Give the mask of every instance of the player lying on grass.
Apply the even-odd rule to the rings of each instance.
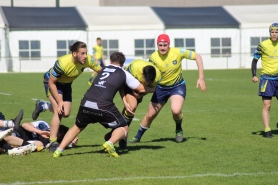
[[[7,150],[9,155],[21,155],[29,153],[36,150],[37,148],[36,144],[41,144],[38,142],[35,144],[31,142],[24,141],[24,140],[15,136],[10,135],[13,134],[14,128],[18,129],[20,127],[20,123],[23,117],[23,110],[20,110],[20,111],[16,118],[11,120],[6,120],[4,115],[0,111],[0,148],[3,148],[6,152]]]
[[[186,94],[186,87],[185,82],[182,75],[182,59],[187,58],[185,59],[196,60],[197,68],[198,66],[199,77],[197,81],[197,86],[201,88],[202,92],[206,91],[206,85],[204,79],[203,64],[202,59],[200,55],[192,51],[181,48],[170,48],[170,41],[169,36],[165,34],[158,35],[157,44],[158,50],[151,55],[149,60],[159,69],[161,73],[162,79],[156,87],[155,91],[153,94],[147,113],[143,119],[138,130],[137,135],[132,138],[128,143],[133,143],[140,142],[141,138],[146,130],[149,128],[152,122],[166,103],[170,98],[170,103],[172,114],[176,127],[175,131],[176,135],[175,139],[177,143],[178,142],[183,142],[183,136],[182,123],[183,117],[182,108]]]
[[[138,80],[142,84],[151,88],[153,88],[158,84],[161,79],[161,74],[159,70],[151,63],[141,59],[137,59],[133,61],[132,61],[129,65],[125,67],[126,72],[127,71]],[[123,92],[122,90],[121,95],[126,108],[124,108],[122,112],[124,117],[127,121],[127,125],[129,126],[134,117],[134,113],[139,103],[141,103],[143,99],[143,96],[147,94],[146,93],[142,94],[136,96],[133,91],[133,90],[125,86]],[[126,138],[125,138],[121,140],[120,139],[119,144],[120,148],[125,148],[126,146]],[[105,140],[108,141],[111,136],[111,134],[113,131],[112,129],[110,132],[105,135]]]
[[[103,144],[103,149],[109,153],[110,157],[118,157],[118,155],[114,148],[114,144],[121,139],[127,136],[129,129],[126,121],[122,115],[113,102],[114,97],[117,92],[126,85],[130,88],[138,93],[146,93],[153,92],[154,88],[145,87],[135,78],[131,74],[126,71],[122,69],[122,67],[125,61],[125,57],[123,53],[119,52],[115,52],[111,54],[110,59],[111,64],[104,67],[101,71],[96,77],[91,87],[87,91],[84,96],[81,102],[74,126],[69,130],[61,143],[55,152],[54,151],[53,157],[59,157],[62,153],[65,148],[81,131],[85,129],[88,124],[98,122],[105,127],[114,129],[110,139]]]
[[[54,113],[53,117],[50,124],[50,144],[49,151],[54,152],[58,146],[57,137],[58,129],[60,124],[63,117],[66,118],[70,115],[72,103],[72,90],[71,86],[73,81],[88,67],[97,72],[101,69],[100,65],[87,53],[87,48],[86,44],[80,41],[76,41],[70,48],[71,54],[65,55],[59,58],[51,69],[45,73],[44,78],[44,83],[46,94],[51,104],[38,100],[34,111],[32,115],[33,120],[36,120],[39,115],[42,111],[48,110]]]

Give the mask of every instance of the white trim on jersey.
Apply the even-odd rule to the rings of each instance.
[[[140,84],[140,82],[133,76],[128,72],[124,70],[123,71],[125,72],[126,76],[126,85],[133,90],[137,88]]]
[[[117,67],[121,69],[125,72],[126,76],[126,84],[129,88],[133,90],[137,88],[140,84],[140,82],[133,76],[128,72],[121,67],[116,65],[110,64],[108,66],[110,65],[116,67]]]

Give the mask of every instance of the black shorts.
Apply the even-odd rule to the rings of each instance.
[[[59,94],[62,94],[63,100],[63,101],[72,102],[72,92],[71,83],[66,84],[62,84],[57,82],[56,83],[57,90]],[[47,97],[51,94],[48,83],[48,79],[44,79],[44,84],[45,92]]]
[[[124,118],[120,112],[114,104],[110,104],[99,102],[83,99],[81,102],[78,113],[76,119],[76,126],[80,128],[85,128],[88,124],[92,123],[96,123],[98,122],[106,128],[114,128],[127,126],[127,123]]]
[[[130,89],[126,84],[124,87],[124,93],[127,94],[133,95],[132,91],[134,90]],[[138,99],[137,100],[137,104],[141,103],[143,99],[143,97],[142,97]]]

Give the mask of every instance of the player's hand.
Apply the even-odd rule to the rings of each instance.
[[[57,110],[58,114],[63,114],[64,110],[64,105],[63,101],[62,101],[58,103],[58,107]]]
[[[50,136],[50,132],[48,131],[40,131],[39,135],[40,135],[44,138],[49,138]]]
[[[134,116],[135,114],[132,110],[130,106],[127,102],[124,102],[125,109],[131,114]]]
[[[197,87],[198,89],[199,85],[203,93],[204,92],[206,91],[206,85],[204,79],[200,79],[200,77],[197,82],[196,89]]]
[[[259,77],[255,76],[252,78],[252,82],[256,83],[257,81],[258,83],[258,78]]]

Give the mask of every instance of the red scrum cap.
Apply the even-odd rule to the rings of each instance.
[[[166,34],[160,34],[157,39],[157,43],[162,42],[168,42],[166,43],[170,44],[170,40],[168,35]]]

